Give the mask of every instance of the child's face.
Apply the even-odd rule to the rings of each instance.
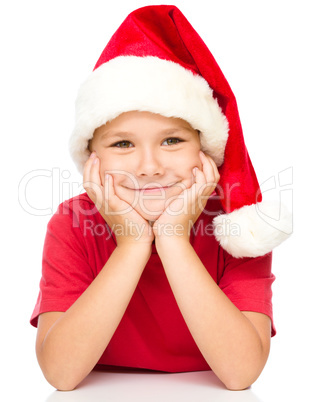
[[[199,156],[200,144],[199,133],[195,130],[184,120],[175,118],[169,118],[148,112],[140,112],[134,111],[124,113],[105,125],[96,129],[90,145],[90,150],[95,151],[100,161],[100,170],[102,182],[104,182],[104,173],[109,170],[113,178],[115,191],[118,196],[131,205],[146,219],[152,221],[156,220],[177,195],[194,183],[192,169],[196,166],[202,168]]]

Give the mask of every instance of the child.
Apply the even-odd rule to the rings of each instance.
[[[104,370],[110,367],[138,368],[170,372],[212,370],[229,390],[248,388],[259,376],[268,358],[271,336],[275,335],[272,313],[271,288],[274,277],[271,271],[271,250],[287,237],[285,233],[286,220],[279,221],[277,230],[258,215],[258,208],[267,215],[276,209],[268,203],[262,203],[257,180],[245,147],[236,104],[231,90],[218,66],[204,43],[179,10],[173,6],[147,6],[131,13],[113,36],[101,55],[93,72],[80,89],[76,106],[76,125],[70,141],[71,154],[83,176],[86,193],[62,203],[48,225],[43,254],[43,266],[39,297],[30,322],[38,327],[36,349],[38,360],[46,379],[59,390],[73,390],[95,366]]]

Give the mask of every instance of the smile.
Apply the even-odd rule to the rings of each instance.
[[[163,190],[167,190],[172,187],[175,183],[172,184],[168,186],[153,187],[137,188],[139,189],[128,188],[130,189],[139,192],[148,193],[161,192]]]

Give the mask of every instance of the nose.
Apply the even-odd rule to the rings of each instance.
[[[151,177],[156,176],[161,176],[164,172],[164,167],[162,159],[159,155],[160,151],[152,149],[143,149],[139,155],[137,155],[137,164],[136,173],[137,177],[140,176],[147,176]]]

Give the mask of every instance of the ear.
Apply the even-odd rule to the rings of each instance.
[[[93,151],[92,144],[92,140],[91,138],[88,142],[87,149],[91,154]]]

